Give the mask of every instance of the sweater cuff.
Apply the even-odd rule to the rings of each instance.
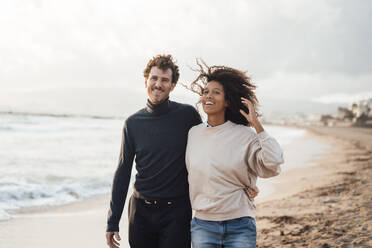
[[[106,232],[119,232],[119,226],[117,225],[107,225]]]

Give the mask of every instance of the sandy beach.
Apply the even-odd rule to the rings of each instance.
[[[307,129],[316,136],[313,137],[331,144],[331,150],[318,159],[317,165],[307,168],[296,169],[282,174],[280,178],[275,199],[265,199],[257,204],[258,247],[372,247],[372,195],[371,191],[372,165],[372,129],[332,127],[311,127]]]
[[[329,148],[325,154],[315,157],[312,166],[285,171],[274,182],[276,190],[273,195],[257,199],[257,211],[258,247],[372,247],[372,195],[370,190],[372,182],[372,129],[347,128],[308,127],[309,133],[304,138],[327,144]],[[9,220],[0,222],[0,248],[28,247],[34,248],[53,247],[105,247],[104,233],[109,196],[103,195],[65,206],[29,209],[12,213],[14,217]],[[120,226],[121,230],[122,243],[121,247],[127,247],[126,212],[125,208]]]

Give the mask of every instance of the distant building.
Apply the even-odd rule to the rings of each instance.
[[[364,100],[352,103],[349,108],[345,108],[341,107],[338,108],[338,113],[337,117],[333,119],[328,116],[324,116],[324,121],[322,122],[326,125],[329,125],[328,122],[331,121],[335,122],[337,120],[344,123],[346,122],[350,122],[354,125],[365,125],[368,121],[372,121],[372,98],[370,99]]]
[[[354,116],[352,122],[356,124],[363,124],[372,119],[372,97],[371,99],[365,100],[360,101],[352,104],[351,109],[352,112]]]

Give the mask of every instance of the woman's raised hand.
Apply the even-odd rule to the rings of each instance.
[[[255,128],[257,133],[259,133],[263,131],[264,130],[261,124],[258,119],[261,115],[257,113],[252,103],[252,102],[247,99],[242,97],[241,100],[244,106],[245,105],[248,109],[248,113],[247,113],[241,109],[240,112],[246,119],[250,125],[254,127]]]
[[[257,117],[261,116],[256,112],[256,111],[252,103],[252,102],[247,99],[242,97],[241,100],[244,106],[245,105],[248,109],[248,113],[247,113],[241,109],[240,112],[247,120],[247,121],[253,125],[253,123],[257,121]]]

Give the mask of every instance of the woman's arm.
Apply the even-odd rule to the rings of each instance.
[[[241,114],[246,118],[249,123],[257,132],[257,136],[248,146],[247,156],[247,160],[250,171],[257,175],[257,176],[266,178],[274,176],[280,173],[280,164],[284,163],[283,154],[279,144],[277,143],[275,139],[271,137],[265,132],[263,127],[257,118],[259,115],[255,110],[253,105],[248,99],[242,98],[242,103],[247,107],[249,112],[247,113],[240,109]]]

